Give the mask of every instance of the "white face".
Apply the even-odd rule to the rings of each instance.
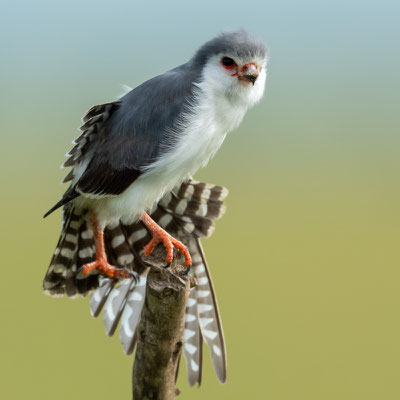
[[[222,93],[227,97],[233,101],[245,102],[250,106],[259,101],[262,97],[264,90],[266,78],[266,69],[267,59],[242,59],[236,58],[227,54],[220,54],[210,58],[205,66],[203,76],[204,80],[216,91]]]

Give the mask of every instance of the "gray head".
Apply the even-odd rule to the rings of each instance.
[[[262,97],[265,83],[266,75],[267,53],[265,45],[258,39],[243,30],[233,32],[223,33],[204,44],[197,52],[191,60],[192,65],[203,70],[202,75],[203,82],[207,82],[217,91],[222,92],[231,97],[245,97],[244,100],[250,103],[254,103]]]
[[[267,56],[266,46],[257,38],[251,35],[243,29],[238,31],[222,33],[204,44],[197,52],[194,57],[194,62],[204,65],[210,57],[224,53],[238,59],[259,59],[264,60]]]

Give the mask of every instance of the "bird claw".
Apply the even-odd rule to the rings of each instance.
[[[174,247],[184,256],[185,260],[184,265],[188,268],[192,263],[191,257],[188,250],[184,244],[173,237],[169,234],[163,229],[145,212],[142,216],[142,221],[150,231],[153,236],[149,243],[143,248],[143,253],[150,256],[153,250],[157,244],[162,243],[166,249],[167,253],[166,259],[166,263],[171,263],[173,259],[174,253]]]
[[[166,260],[167,268],[173,259],[173,251],[175,247],[184,257],[185,261],[184,265],[187,267],[190,267],[192,263],[191,257],[185,245],[181,242],[171,236],[167,232],[163,231],[163,233],[154,233],[153,237],[148,244],[144,247],[143,251],[146,255],[150,256],[153,250],[157,244],[162,243],[166,249],[167,253]]]
[[[126,271],[121,268],[117,268],[108,263],[107,260],[100,258],[90,263],[84,264],[79,270],[80,273],[81,271],[84,275],[88,275],[92,270],[98,270],[100,274],[106,276],[110,278],[120,279],[131,278],[135,278],[134,272],[130,271]]]

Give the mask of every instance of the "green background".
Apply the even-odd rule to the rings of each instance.
[[[201,399],[381,399],[400,399],[399,188],[400,13],[398,1],[246,1],[242,0],[200,1],[4,1],[0,5],[1,262],[1,394],[1,399],[130,399],[130,380],[133,358],[124,356],[117,338],[106,338],[101,320],[91,318],[87,299],[51,299],[42,294],[40,285],[59,235],[60,213],[43,220],[42,215],[57,200],[65,188],[58,184],[66,172],[58,168],[76,133],[82,115],[91,105],[115,99],[124,83],[131,86],[186,61],[198,46],[222,30],[244,27],[260,36],[269,46],[271,56],[265,99],[249,112],[239,129],[230,135],[214,160],[196,176],[200,179],[229,187],[228,210],[212,238],[204,242],[221,309],[228,350],[228,380],[224,386],[217,381],[206,348],[202,388],[188,388],[183,367],[178,382],[182,398]]]

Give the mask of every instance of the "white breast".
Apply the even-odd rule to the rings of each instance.
[[[193,174],[200,168],[206,165],[210,159],[220,147],[228,132],[235,128],[241,121],[247,109],[247,104],[232,104],[223,94],[214,93],[205,82],[197,86],[196,103],[183,117],[175,131],[170,132],[165,154],[148,169],[149,174],[155,170],[171,177],[179,177],[182,179],[186,178],[188,174]]]
[[[239,125],[249,105],[248,99],[238,96],[234,100],[230,99],[222,93],[216,92],[212,81],[205,80],[196,85],[195,102],[184,114],[175,130],[167,132],[168,138],[165,142],[162,156],[154,163],[147,167],[144,173],[126,190],[120,195],[99,200],[94,204],[101,219],[110,220],[121,219],[125,222],[137,219],[144,211],[148,211],[162,196],[176,185],[195,173],[198,169],[206,165],[210,159],[220,147],[228,132]]]

